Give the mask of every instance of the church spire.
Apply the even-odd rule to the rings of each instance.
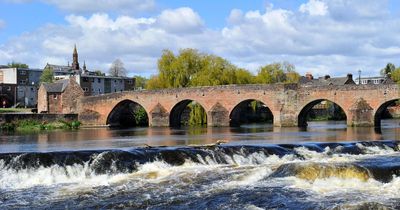
[[[72,69],[74,70],[78,70],[80,69],[78,59],[78,55],[76,45],[75,43],[74,47],[73,56]]]
[[[85,61],[84,60],[83,70],[86,71],[87,69]]]

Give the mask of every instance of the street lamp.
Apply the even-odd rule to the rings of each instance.
[[[358,84],[359,86],[361,83],[361,70],[362,69],[358,70],[359,77]]]

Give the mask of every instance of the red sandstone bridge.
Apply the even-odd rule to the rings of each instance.
[[[301,126],[306,125],[306,116],[313,106],[325,100],[330,101],[341,107],[346,115],[347,125],[352,126],[379,126],[383,111],[391,104],[400,98],[400,89],[396,84],[378,85],[346,85],[336,86],[332,85],[326,86],[303,86],[295,84],[276,84],[274,85],[235,85],[203,87],[137,91],[114,93],[97,96],[86,97],[82,98],[78,106],[80,120],[88,125],[110,125],[113,117],[118,114],[123,106],[130,104],[140,104],[146,111],[150,126],[174,126],[179,125],[183,111],[190,102],[195,101],[203,107],[207,114],[207,126],[229,126],[237,117],[236,112],[240,111],[242,104],[254,99],[265,104],[273,114],[273,126]]]

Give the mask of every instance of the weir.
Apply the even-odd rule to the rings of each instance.
[[[122,101],[129,101],[143,107],[148,117],[148,125],[153,127],[172,126],[178,125],[182,116],[182,107],[186,106],[189,102],[194,101],[203,107],[207,115],[207,126],[228,126],[237,124],[246,120],[240,119],[240,110],[244,111],[242,104],[247,101],[256,101],[263,105],[268,112],[268,116],[272,117],[273,125],[279,127],[306,126],[307,111],[319,101],[329,101],[342,109],[346,117],[347,126],[379,126],[384,111],[392,103],[400,98],[400,93],[398,85],[394,84],[368,85],[356,85],[352,84],[346,85],[308,86],[296,84],[274,84],[272,85],[234,85],[188,88],[130,91],[85,97],[81,98],[77,105],[79,118],[85,125],[100,126],[110,125],[110,115],[122,115],[114,112]]]

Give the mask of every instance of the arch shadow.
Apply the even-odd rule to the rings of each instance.
[[[230,126],[235,127],[237,127],[243,124],[256,122],[254,123],[273,123],[273,117],[274,117],[271,110],[266,105],[266,104],[259,100],[253,99],[248,99],[243,101],[242,101],[234,107],[229,116],[230,122]],[[251,102],[253,102],[257,103],[255,107],[252,106]]]
[[[189,117],[191,110],[192,109],[188,108],[189,105],[194,102],[199,105],[203,109],[204,113],[206,113],[204,108],[201,104],[194,100],[188,99],[187,99],[179,102],[173,107],[170,113],[169,123],[170,127],[178,127],[182,126],[182,122],[183,118],[182,119],[183,115],[185,119]],[[207,114],[206,116],[205,123],[206,125],[207,123]]]
[[[385,113],[388,107],[394,104],[395,104],[396,101],[400,100],[400,98],[398,99],[396,99],[390,100],[380,105],[376,112],[375,111],[374,120],[374,124],[375,128],[380,128],[381,126],[381,121],[384,116]]]
[[[330,100],[326,99],[318,99],[308,103],[308,104],[303,107],[298,115],[298,127],[306,127],[308,126],[307,119],[308,115],[315,105],[319,104],[324,101],[332,102],[330,103],[334,104],[334,106],[333,111],[334,115],[338,115],[339,113],[335,113],[337,112],[335,111],[339,111],[343,112],[341,113],[340,114],[344,114],[345,121],[347,118],[346,114],[344,110],[341,106],[334,102]],[[332,116],[335,117],[342,117],[340,116]]]
[[[131,100],[126,99],[118,103],[112,110],[109,114],[106,122],[108,126],[113,127],[125,127],[125,128],[129,127],[148,126],[149,124],[148,116],[147,112],[144,108],[143,106],[138,103]]]

